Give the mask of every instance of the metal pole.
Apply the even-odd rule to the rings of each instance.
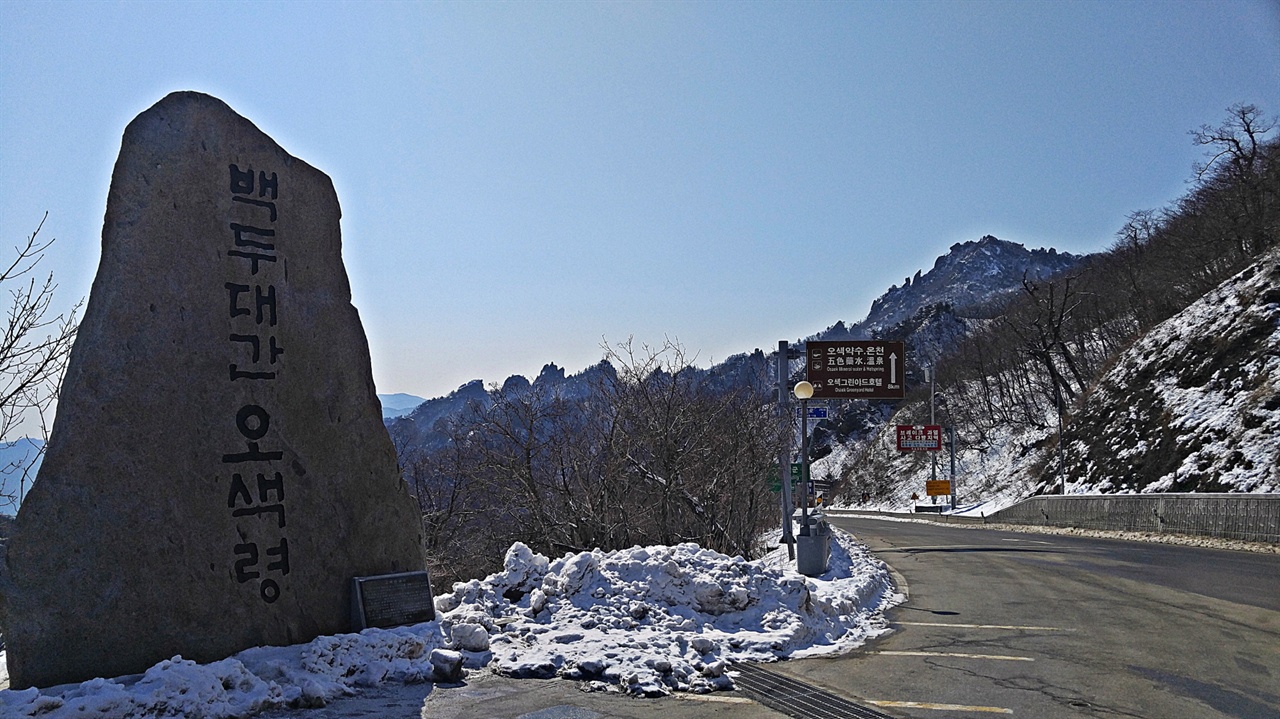
[[[809,536],[809,503],[810,499],[809,488],[809,458],[807,422],[808,418],[807,409],[807,399],[801,399],[801,458],[802,470],[801,479],[803,490],[802,515],[802,525],[800,530],[801,536]]]
[[[930,389],[930,401],[929,405],[930,409],[930,416],[929,425],[935,425],[934,389],[934,385],[936,378],[936,373],[935,368],[931,366],[928,370]],[[931,479],[936,481],[937,467],[937,459],[936,452],[931,452]]]
[[[950,442],[951,490],[951,507],[954,511],[956,507],[957,488],[956,481],[956,459],[955,430],[952,425],[948,430]]]
[[[1062,405],[1062,394],[1061,389],[1057,389],[1058,419],[1058,449],[1059,461],[1058,470],[1061,487],[1061,494],[1066,496],[1066,479],[1064,469],[1063,438]]]
[[[794,508],[790,485],[790,443],[791,437],[790,426],[789,391],[788,384],[789,376],[788,341],[780,340],[778,347],[777,371],[778,379],[778,401],[782,420],[787,423],[786,442],[780,450],[779,461],[779,475],[781,487],[782,541],[787,544],[789,560],[795,560],[795,540],[792,525],[792,516]]]

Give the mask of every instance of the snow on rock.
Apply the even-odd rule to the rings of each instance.
[[[1119,357],[1077,413],[1067,453],[1067,474],[1085,481],[1089,490],[1108,492],[1280,492],[1280,250],[1274,250],[1138,340]]]
[[[557,677],[587,681],[590,688],[657,696],[674,691],[705,692],[734,686],[726,667],[737,661],[769,661],[845,651],[886,630],[880,611],[903,599],[893,592],[886,566],[848,535],[833,529],[831,570],[820,578],[807,578],[794,571],[783,548],[753,563],[688,544],[570,554],[553,561],[518,543],[507,552],[503,571],[485,579],[456,584],[452,593],[437,597],[438,620],[409,627],[321,637],[301,646],[252,648],[223,660],[203,665],[178,657],[160,662],[140,676],[104,679],[42,690],[0,691],[0,717],[56,719],[91,716],[131,717],[160,716],[231,719],[282,706],[322,706],[330,700],[386,682],[458,681],[461,664],[517,677]]]
[[[1080,264],[1082,257],[1045,249],[1028,250],[1023,244],[1006,241],[987,235],[976,241],[952,244],[947,255],[939,256],[930,271],[907,279],[902,287],[893,286],[873,302],[868,317],[854,327],[870,336],[905,320],[929,305],[944,303],[959,307],[974,306],[1018,290],[1024,277],[1041,278],[1064,272]]]

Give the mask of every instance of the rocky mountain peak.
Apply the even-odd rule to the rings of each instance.
[[[860,325],[864,334],[871,335],[911,317],[923,307],[933,304],[948,303],[959,309],[987,302],[1019,287],[1024,276],[1045,277],[1069,270],[1084,258],[1050,249],[1029,250],[1023,245],[987,235],[977,240],[953,244],[946,255],[938,257],[933,266],[927,273],[918,272],[900,287],[895,285],[874,301],[867,317]]]

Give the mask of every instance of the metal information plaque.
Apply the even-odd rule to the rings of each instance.
[[[905,348],[903,341],[811,341],[806,344],[806,375],[814,390],[813,397],[820,399],[901,399],[905,396]]]
[[[364,577],[352,578],[352,618],[353,632],[372,627],[385,628],[431,621],[435,618],[434,603],[428,573],[423,571]]]

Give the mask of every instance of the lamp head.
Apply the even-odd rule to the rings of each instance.
[[[807,400],[813,396],[814,389],[811,383],[807,381],[801,381],[796,384],[793,389],[793,392],[796,398],[803,400]]]

